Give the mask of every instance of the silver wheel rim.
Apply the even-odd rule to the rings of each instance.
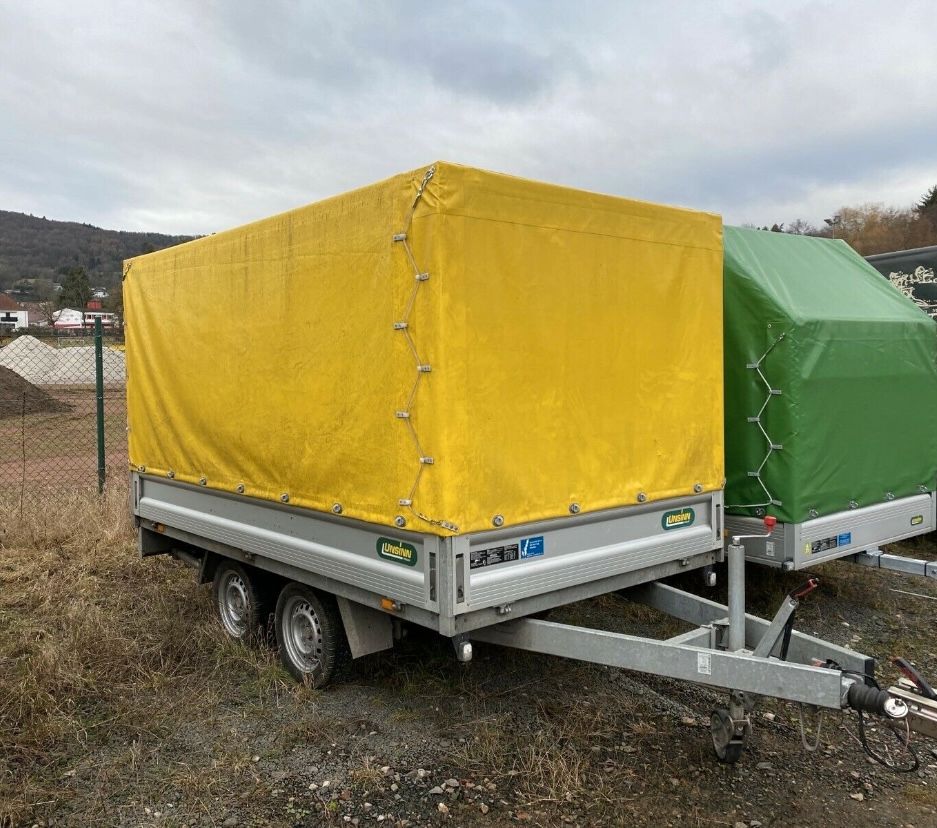
[[[283,633],[284,644],[291,662],[301,671],[307,673],[315,671],[320,665],[323,651],[323,633],[319,618],[309,601],[302,597],[296,596],[289,599],[283,609]]]
[[[226,573],[218,593],[218,609],[225,630],[232,636],[236,638],[243,638],[248,631],[248,618],[250,610],[250,600],[247,586],[242,578],[234,571]]]

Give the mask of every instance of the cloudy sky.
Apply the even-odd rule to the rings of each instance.
[[[209,233],[442,159],[598,191],[722,212],[728,222],[770,223],[801,217],[818,222],[844,204],[878,201],[906,207],[937,181],[937,2],[798,1],[790,2],[551,2],[301,2],[294,0],[175,0],[120,2],[89,0],[0,0],[0,208],[124,229]]]

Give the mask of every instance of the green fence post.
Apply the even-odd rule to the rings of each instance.
[[[97,432],[97,466],[98,488],[99,494],[103,493],[105,481],[106,467],[105,463],[104,396],[103,347],[102,319],[98,315],[95,319],[94,335],[95,351],[96,416]]]

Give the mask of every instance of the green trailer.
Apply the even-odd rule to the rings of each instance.
[[[823,561],[851,556],[858,562],[937,576],[937,564],[881,556],[879,545],[935,530],[937,516],[937,324],[842,241],[727,227],[725,231],[725,374],[726,526],[729,534],[753,534],[766,514],[779,520],[771,536],[746,542],[747,560],[788,569],[800,569]]]

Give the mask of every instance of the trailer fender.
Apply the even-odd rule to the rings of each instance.
[[[336,599],[352,657],[356,659],[369,654],[393,648],[393,620],[391,616],[379,610],[337,596]]]
[[[137,538],[137,546],[140,557],[144,558],[162,554],[167,554],[171,553],[176,543],[173,538],[163,534],[159,531],[160,524],[156,524],[147,521],[140,526]],[[148,524],[156,528],[150,528],[146,525]]]

